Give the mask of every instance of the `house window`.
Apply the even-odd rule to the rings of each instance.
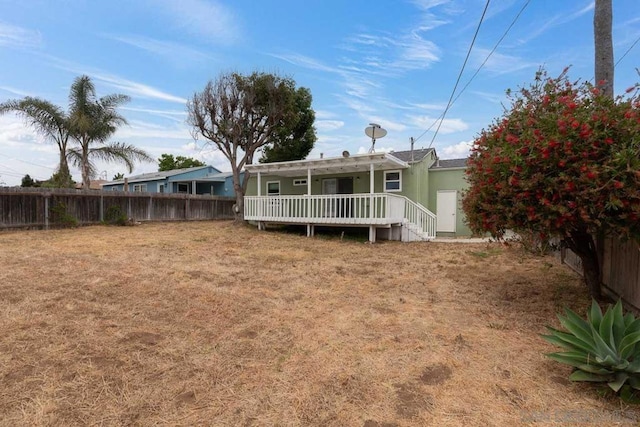
[[[293,181],[293,185],[296,186],[306,186],[307,184],[307,180],[306,178],[302,178],[300,179],[294,179]]]
[[[398,192],[402,191],[402,176],[401,171],[384,171],[384,188],[385,192]]]
[[[147,190],[147,185],[145,184],[134,184],[133,187],[133,192],[146,192]]]
[[[164,193],[165,191],[165,185],[163,184],[158,184],[158,192],[160,193]]]
[[[119,191],[119,188],[116,186],[114,186],[110,188],[112,189],[110,190],[115,191]]]
[[[189,193],[189,184],[187,183],[178,183],[177,186],[177,192],[180,193]]]
[[[280,181],[270,181],[266,183],[267,187],[267,195],[270,196],[279,196],[280,194]]]

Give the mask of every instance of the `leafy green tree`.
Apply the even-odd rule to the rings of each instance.
[[[34,187],[35,185],[35,181],[31,178],[29,174],[26,174],[22,179],[21,183],[21,187]]]
[[[202,166],[206,166],[206,164],[199,160],[189,157],[179,156],[175,157],[171,154],[162,154],[160,158],[158,158],[158,163],[159,167],[158,171],[168,171],[178,169],[197,167]]]
[[[119,180],[123,180],[124,178],[124,174],[122,173],[118,173],[114,175],[112,179],[114,181]]]
[[[501,239],[506,230],[538,234],[543,239],[556,237],[582,260],[584,279],[592,296],[598,299],[601,294],[599,261],[593,236],[601,233],[625,238],[640,237],[640,98],[637,85],[628,89],[627,93],[614,99],[597,87],[585,82],[570,82],[566,70],[557,78],[549,78],[545,72],[539,72],[533,84],[510,95],[511,107],[475,140],[467,171],[470,187],[463,200],[463,205],[470,227],[477,232],[488,232]]]
[[[290,116],[275,132],[272,138],[272,143],[264,147],[262,156],[259,162],[266,163],[300,160],[306,158],[312,149],[317,138],[314,127],[315,113],[311,106],[312,102],[312,97],[310,91],[306,88],[302,87],[297,89],[291,95],[290,101],[293,105]]]
[[[72,187],[74,184],[69,169],[67,158],[67,148],[70,136],[69,129],[68,117],[62,108],[53,104],[48,101],[32,97],[26,97],[21,100],[10,100],[0,104],[0,115],[10,112],[14,112],[26,120],[28,125],[35,129],[37,133],[55,142],[59,150],[59,163],[56,184],[60,187]]]
[[[265,147],[271,147],[275,141],[282,142],[278,132],[286,133],[284,129],[294,130],[301,123],[299,105],[295,102],[298,93],[294,79],[273,74],[255,72],[248,76],[236,73],[223,73],[214,81],[210,81],[201,92],[195,93],[188,104],[188,122],[193,128],[195,137],[202,136],[211,144],[222,152],[229,161],[233,176],[233,183],[236,196],[236,220],[240,222],[243,218],[244,199],[249,174],[245,173],[241,181],[241,172],[245,165],[252,164],[257,149]]]
[[[69,99],[70,104],[69,119],[70,134],[78,145],[68,150],[69,157],[75,166],[80,168],[82,176],[82,185],[84,189],[90,189],[90,177],[95,176],[96,170],[93,160],[100,160],[108,162],[117,161],[125,164],[130,172],[132,172],[135,161],[152,161],[151,157],[145,152],[132,145],[120,142],[108,142],[119,126],[127,124],[126,119],[118,113],[117,108],[131,99],[127,95],[113,94],[98,98],[93,84],[88,76],[80,76],[74,80],[70,90]]]

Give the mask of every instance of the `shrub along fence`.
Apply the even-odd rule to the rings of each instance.
[[[148,193],[86,190],[29,188],[0,188],[0,229],[19,228],[45,228],[65,226],[74,223],[81,225],[97,224],[103,222],[108,212],[117,212],[136,221],[208,220],[215,219],[233,219],[234,198],[205,195]]]

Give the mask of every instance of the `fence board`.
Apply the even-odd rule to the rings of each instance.
[[[62,212],[76,219],[79,225],[97,224],[103,221],[106,213],[115,207],[132,219],[138,221],[206,220],[215,219],[233,219],[233,206],[236,200],[232,198],[206,195],[143,193],[108,191],[61,189],[25,188],[0,188],[0,229],[19,228],[43,228],[59,226],[55,221],[56,217],[52,214]]]

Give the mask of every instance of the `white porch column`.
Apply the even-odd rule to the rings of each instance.
[[[307,170],[307,196],[305,204],[305,211],[304,216],[308,218],[311,216],[312,208],[311,203],[312,205],[311,195],[312,189],[311,191],[312,186],[311,175],[311,170],[309,167]],[[310,230],[308,225],[308,231],[307,235],[312,237],[313,233],[313,225]]]
[[[194,181],[196,180],[192,181],[192,194],[195,195],[196,193],[196,181]]]
[[[258,171],[257,174],[257,196],[261,196],[261,172]]]
[[[370,166],[370,194],[373,194],[374,192],[374,167],[373,162]]]

